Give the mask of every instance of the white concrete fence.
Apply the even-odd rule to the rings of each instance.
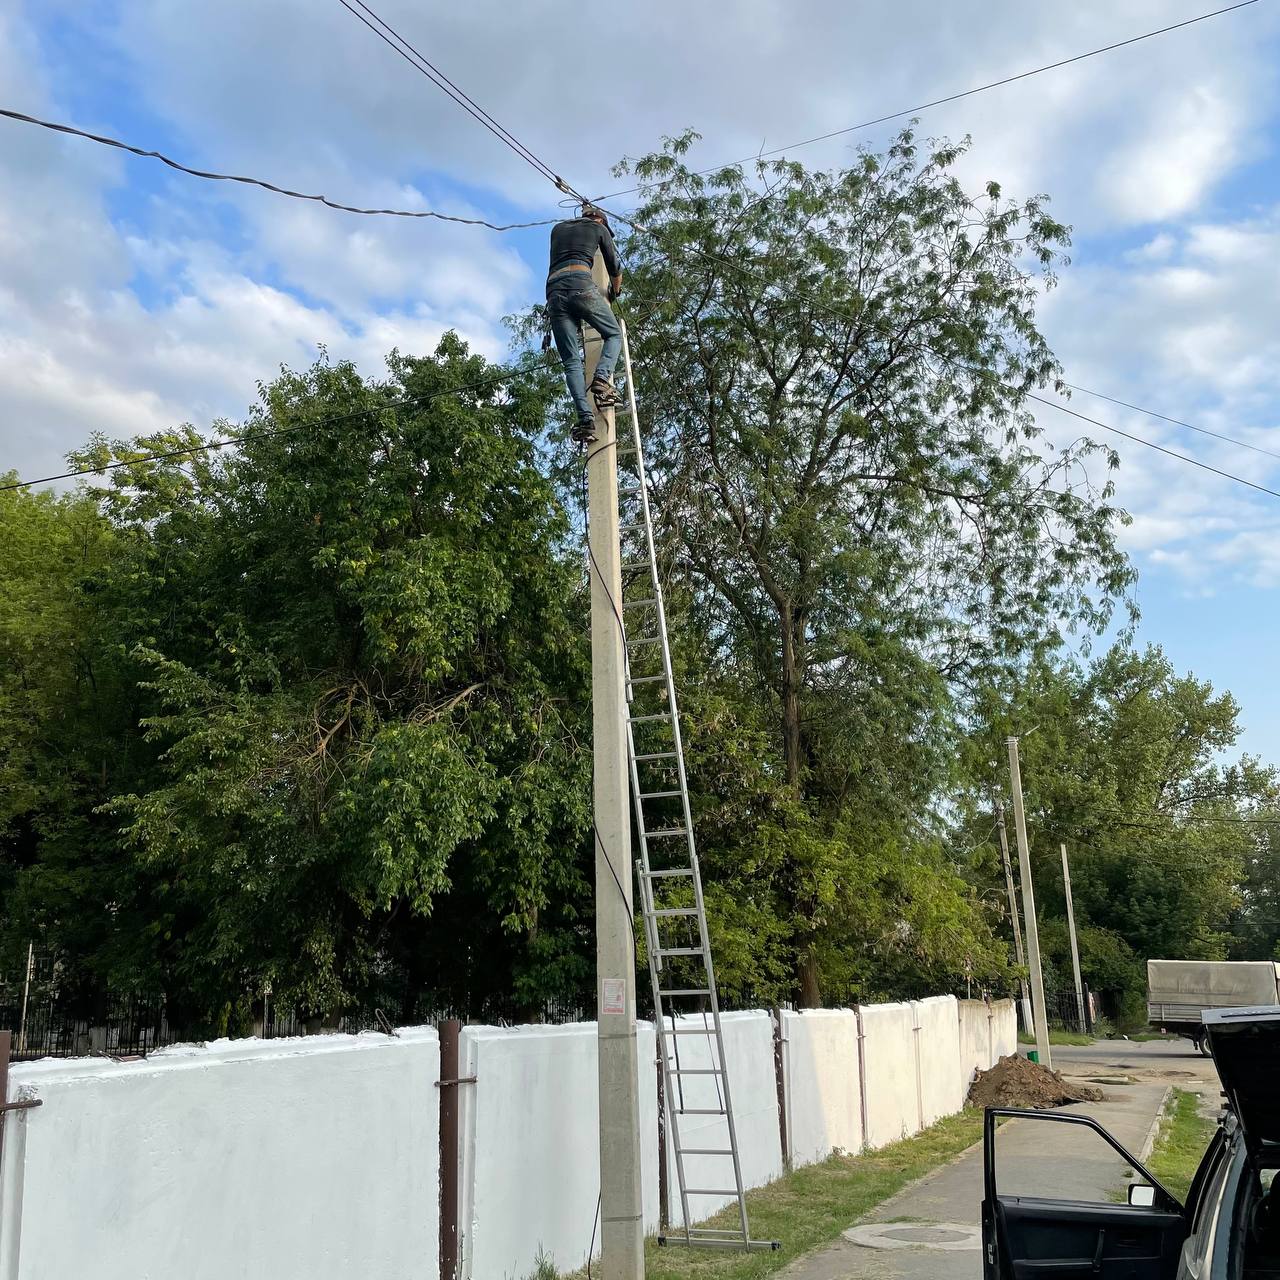
[[[41,1106],[6,1116],[0,1158],[0,1280],[227,1280],[439,1280],[440,1050],[435,1030],[411,1027],[397,1034],[233,1041],[163,1050],[144,1061],[46,1060],[12,1068],[9,1099],[39,1099]],[[1016,1049],[1014,1004],[959,1001],[950,996],[850,1010],[783,1012],[778,1027],[767,1011],[725,1014],[726,1045],[745,1181],[754,1188],[779,1177],[786,1168],[897,1141],[960,1109],[973,1073]],[[591,1249],[599,1183],[595,1024],[512,1028],[467,1027],[461,1035],[460,1106],[458,1177],[460,1280],[525,1280],[543,1253],[563,1272],[583,1266]],[[640,1025],[645,1226],[659,1227],[657,1076],[653,1027]],[[670,1186],[668,1212],[679,1221],[678,1197]]]

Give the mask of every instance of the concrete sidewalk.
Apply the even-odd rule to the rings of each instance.
[[[983,1195],[983,1155],[980,1143],[882,1204],[847,1232],[841,1240],[796,1260],[780,1274],[794,1280],[981,1280],[980,1206]],[[1022,1194],[1107,1202],[1127,1183],[1128,1164],[1096,1134],[1083,1128],[1028,1120],[1015,1120],[1001,1126],[996,1143],[998,1188],[1003,1192],[1015,1189]],[[1094,1117],[1127,1149],[1141,1159],[1169,1087],[1163,1082],[1100,1085],[1107,1100],[1062,1109]]]

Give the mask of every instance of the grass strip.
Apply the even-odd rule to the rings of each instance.
[[[646,1244],[646,1280],[752,1280],[774,1274],[802,1254],[838,1238],[840,1232],[908,1184],[915,1181],[981,1139],[982,1112],[968,1109],[942,1120],[916,1136],[869,1153],[853,1156],[835,1155],[818,1164],[801,1167],[765,1187],[748,1192],[747,1201],[752,1238],[778,1240],[782,1247],[776,1252],[747,1253],[691,1249],[675,1245],[659,1248],[653,1239]],[[736,1227],[736,1208],[718,1214],[705,1225]]]
[[[1199,1094],[1175,1087],[1166,1106],[1160,1133],[1147,1165],[1155,1176],[1176,1196],[1185,1201],[1192,1179],[1216,1127],[1215,1122],[1199,1113]]]

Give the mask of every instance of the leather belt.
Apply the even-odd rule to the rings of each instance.
[[[593,268],[580,264],[571,264],[553,271],[548,277],[548,281],[553,278],[566,271],[591,271]]]

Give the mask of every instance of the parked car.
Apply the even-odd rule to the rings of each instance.
[[[985,1186],[982,1213],[984,1280],[1246,1280],[1280,1280],[1280,1195],[1272,1178],[1280,1165],[1280,1008],[1206,1010],[1203,1023],[1228,1104],[1192,1182],[1184,1204],[1092,1118],[1071,1114],[991,1108],[985,1113]],[[1006,1116],[1049,1125],[1080,1125],[1094,1131],[1123,1157],[1139,1180],[1128,1187],[1127,1202],[1104,1204],[998,1192],[995,1136],[998,1119]],[[1046,1164],[1054,1147],[1045,1141]]]
[[[1280,1004],[1280,964],[1272,961],[1205,961],[1152,959],[1147,962],[1148,984],[1148,1021],[1154,1028],[1188,1036],[1202,1053],[1206,1051],[1202,1013],[1209,1009],[1252,1008]]]

